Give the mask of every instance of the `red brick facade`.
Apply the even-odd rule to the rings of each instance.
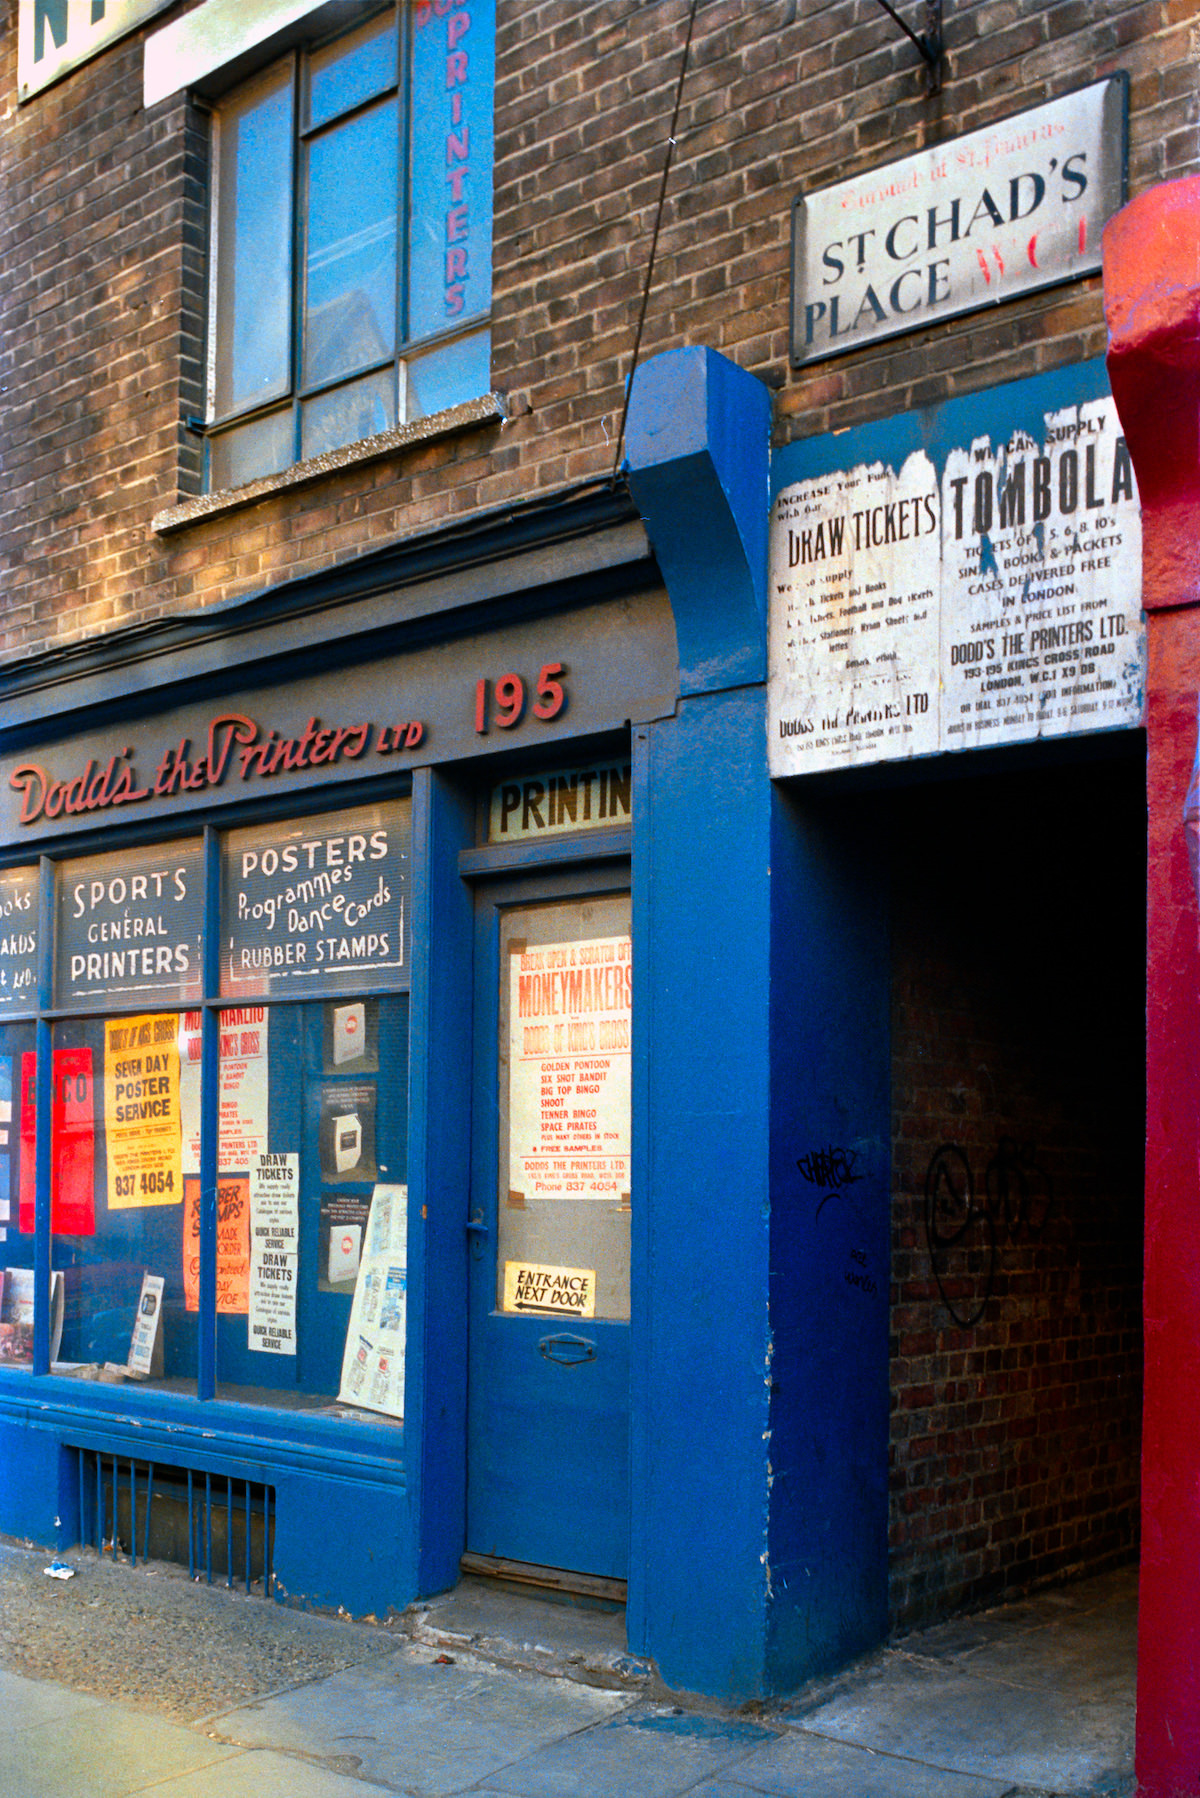
[[[688,0],[556,0],[521,7],[499,0],[497,40],[493,386],[508,398],[508,421],[393,454],[164,537],[150,528],[154,515],[196,489],[196,443],[182,421],[199,410],[206,166],[204,117],[181,98],[142,109],[142,33],[123,40],[23,106],[16,102],[16,10],[0,48],[0,253],[7,274],[0,302],[0,376],[7,391],[0,539],[5,596],[3,652],[15,657],[132,621],[227,598],[498,505],[611,473],[688,15]],[[790,206],[794,195],[1124,68],[1131,74],[1130,191],[1191,170],[1197,158],[1194,10],[1185,0],[1070,0],[1066,5],[998,0],[947,10],[947,72],[941,96],[929,99],[916,53],[885,15],[857,0],[705,0],[698,8],[642,350],[706,343],[754,372],[775,391],[777,440],[838,428],[1104,351],[1099,277],[890,342],[806,371],[789,370],[787,351]]]
[[[1056,1576],[1127,1558],[1136,1543],[1141,1369],[1142,1106],[1144,890],[1142,769],[1134,762],[1103,771],[1105,827],[1094,826],[1097,770],[1062,770],[952,786],[897,805],[893,932],[893,1301],[890,1585],[893,1622],[901,1627]],[[967,1168],[975,1212],[967,1222]]]

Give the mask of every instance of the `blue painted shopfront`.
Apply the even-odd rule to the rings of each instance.
[[[0,699],[5,867],[41,866],[40,1005],[9,1008],[4,1054],[37,1051],[36,1232],[7,1228],[6,1264],[63,1270],[76,1297],[60,1356],[77,1364],[122,1360],[137,1296],[133,1262],[171,1259],[146,1223],[103,1307],[84,1244],[52,1231],[52,1048],[89,1047],[100,1066],[106,1016],[136,1016],[134,996],[84,1013],[57,1005],[52,899],[60,865],[188,841],[200,857],[203,983],[174,1003],[202,1011],[198,1309],[167,1288],[184,1341],[170,1382],[106,1384],[50,1372],[49,1315],[38,1313],[33,1370],[0,1367],[0,1529],[69,1550],[88,1505],[81,1450],[265,1485],[273,1494],[276,1597],[379,1617],[456,1583],[464,1550],[627,1581],[628,1641],[672,1686],[742,1700],[781,1690],[879,1638],[885,1622],[887,1280],[849,1306],[841,1270],[851,1252],[887,1268],[887,934],[871,844],[837,806],[771,787],[766,766],[766,554],[769,400],[761,385],[708,351],[685,350],[647,363],[633,388],[626,479],[483,521],[468,543],[448,532],[193,618],[160,622],[5,674]],[[406,816],[406,967],[376,984],[269,994],[269,1148],[299,1155],[299,1355],[252,1353],[242,1312],[218,1311],[220,1147],[222,874],[230,833],[333,833],[366,806]],[[633,945],[626,1318],[504,1319],[492,1256],[513,1193],[496,1143],[505,928],[520,941],[557,906],[602,907],[543,940]],[[407,1320],[403,1418],[338,1400],[351,1299],[330,1288],[329,1194],[368,1201],[374,1180],[407,1186]],[[498,785],[612,764],[629,767],[630,809],[602,825],[490,841],[489,801]],[[375,1098],[340,1097],[328,1036],[333,1003],[362,1008],[376,1035]],[[855,1141],[864,1178],[819,1220],[796,1163],[816,1142]],[[87,793],[116,754],[143,776],[167,766],[162,792],[123,804],[70,810],[64,783],[88,769]],[[342,1119],[357,1146],[369,1114],[375,1132],[369,1181],[338,1180],[321,1135]],[[370,725],[370,753],[274,755],[277,743],[301,744],[321,728]],[[569,1452],[528,1419],[561,1395],[580,1405]],[[246,759],[217,779],[209,726],[236,714]],[[509,1321],[522,1347],[480,1397],[493,1332]],[[111,1153],[99,1105],[93,1154],[99,1212]],[[15,1218],[17,1106],[10,1166]]]

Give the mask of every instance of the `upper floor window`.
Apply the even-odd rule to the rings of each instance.
[[[344,35],[294,52],[230,95],[216,110],[213,175],[209,383],[208,486],[228,488],[483,394],[490,390],[490,336],[494,0],[397,0]]]

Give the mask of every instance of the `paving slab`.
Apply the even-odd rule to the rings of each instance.
[[[733,1770],[716,1781],[706,1781],[693,1788],[694,1798],[754,1798],[758,1793],[774,1798],[1009,1798],[1012,1782],[930,1767],[841,1742],[830,1741],[810,1734],[792,1732],[748,1754]]]
[[[1103,1677],[1126,1681],[1131,1695],[1136,1671],[1137,1569],[1128,1568],[1043,1593],[978,1615],[958,1618],[897,1641],[893,1651],[914,1654],[925,1660],[953,1661],[971,1669],[1026,1683],[1042,1679],[1046,1662],[1074,1672],[1082,1668]]]
[[[1083,1700],[1077,1683],[1053,1680],[1051,1667],[1039,1683],[1019,1685],[893,1653],[877,1672],[828,1701],[787,1713],[792,1727],[947,1770],[1066,1794],[1084,1792],[1103,1776],[1132,1765],[1132,1706]]]
[[[99,1701],[91,1696],[51,1683],[0,1670],[0,1741],[5,1735],[101,1708]]]
[[[512,1798],[640,1798],[674,1798],[693,1791],[699,1781],[729,1769],[762,1744],[775,1739],[774,1732],[738,1718],[716,1717],[640,1706],[584,1733],[550,1744],[488,1778],[484,1791]]]
[[[430,1798],[465,1790],[539,1748],[602,1723],[630,1702],[624,1694],[495,1667],[463,1657],[441,1665],[429,1649],[408,1645],[395,1654],[343,1670],[313,1684],[228,1712],[208,1726],[221,1741],[243,1747],[271,1748],[348,1768],[350,1756],[359,1777]]]
[[[182,1773],[207,1780],[216,1766],[230,1757],[230,1750],[191,1730],[111,1706],[95,1703],[30,1727],[8,1729],[0,1738],[0,1792],[27,1798],[122,1798],[161,1786],[162,1782]]]
[[[238,1752],[200,1772],[186,1774],[153,1786],[154,1798],[368,1798],[372,1788],[356,1778],[290,1756],[262,1750]]]

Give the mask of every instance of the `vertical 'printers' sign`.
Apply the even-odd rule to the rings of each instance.
[[[793,209],[791,356],[795,364],[825,359],[881,339],[1101,269],[1101,228],[1126,199],[1127,77],[1121,73],[1008,119],[797,199]]]
[[[1140,517],[1130,456],[1100,363],[998,389],[834,438],[807,440],[780,453],[772,521],[770,600],[770,766],[776,776],[1137,725],[1141,720],[1144,681]]]

